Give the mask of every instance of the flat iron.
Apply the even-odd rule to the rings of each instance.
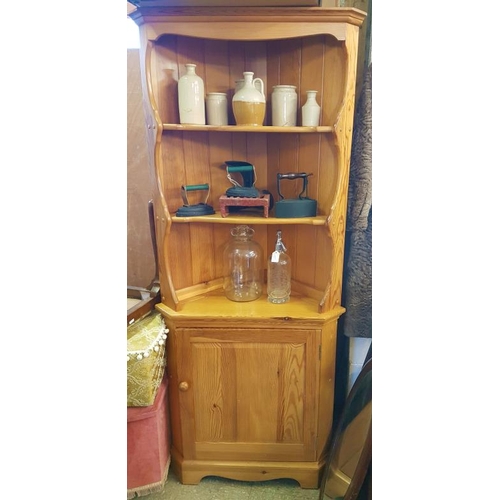
[[[250,163],[243,161],[229,161],[225,161],[226,167],[227,177],[233,187],[226,189],[226,196],[233,197],[245,197],[256,198],[260,196],[259,190],[255,188],[255,179],[256,181],[255,167]],[[239,173],[242,179],[243,185],[237,182],[232,176],[233,173]]]
[[[187,217],[216,214],[213,207],[207,204],[210,191],[208,182],[207,184],[187,185],[181,185],[181,195],[184,205],[177,210],[176,215],[178,217]],[[204,202],[193,205],[191,205],[186,194],[191,191],[206,190],[207,194]]]
[[[307,174],[303,172],[301,173],[293,173],[277,174],[277,188],[280,199],[275,205],[275,216],[278,218],[287,218],[312,217],[316,216],[317,208],[317,201],[307,197],[307,191],[308,177],[313,174]],[[281,180],[294,180],[296,179],[302,179],[303,183],[302,190],[296,199],[285,199],[281,192],[280,187]]]

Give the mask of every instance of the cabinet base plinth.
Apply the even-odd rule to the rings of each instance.
[[[245,461],[185,460],[173,446],[171,451],[172,459],[172,468],[178,480],[185,485],[197,485],[205,476],[216,476],[239,481],[264,481],[278,479],[292,479],[297,481],[302,489],[318,489],[322,472],[324,465],[324,461],[318,462],[277,462]]]

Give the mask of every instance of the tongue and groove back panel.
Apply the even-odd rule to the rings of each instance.
[[[242,78],[243,71],[251,71],[264,81],[267,106],[264,125],[271,125],[271,95],[274,84],[295,84],[298,97],[297,125],[301,124],[301,106],[305,103],[306,90],[318,90],[317,100],[322,108],[320,125],[334,125],[343,102],[346,75],[344,43],[331,36],[321,35],[265,41],[213,40],[177,35],[164,35],[154,42],[151,53],[152,88],[161,119],[164,124],[179,124],[177,81],[185,73],[185,63],[196,63],[196,73],[204,80],[205,92],[227,92],[229,124],[234,125],[231,103],[236,80]],[[158,174],[170,216],[174,219],[176,210],[183,205],[180,186],[209,183],[209,191],[189,192],[190,204],[203,203],[208,193],[207,203],[218,210],[218,199],[231,185],[226,176],[224,160],[245,160],[255,166],[255,187],[271,191],[275,202],[279,200],[276,173],[305,172],[309,174],[307,196],[318,201],[318,215],[328,216],[335,200],[338,172],[335,163],[335,147],[333,134],[258,133],[164,130],[161,139],[161,170]],[[180,224],[172,223],[166,244],[172,287],[182,296],[182,290],[189,290],[200,284],[213,283],[216,287],[222,273],[221,252],[223,244],[230,239],[230,224]],[[294,284],[319,299],[328,285],[329,276],[323,270],[331,267],[332,241],[324,227],[301,225],[286,225],[281,228],[293,262]],[[262,245],[267,256],[272,251],[277,225],[253,226],[256,231],[255,239]],[[284,198],[297,198],[302,190],[302,179],[281,181],[280,190]]]

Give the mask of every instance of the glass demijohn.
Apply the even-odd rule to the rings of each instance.
[[[291,259],[286,253],[286,248],[282,240],[281,231],[277,230],[277,238],[275,246],[275,250],[268,259],[268,272],[267,283],[268,301],[277,304],[288,302],[290,298],[291,288]]]
[[[223,264],[224,268],[223,285],[223,289],[227,298],[233,301],[242,302],[251,301],[260,297],[262,293],[263,281],[263,252],[261,246],[256,242],[252,240],[255,231],[247,225],[240,225],[231,230],[232,239],[226,245],[223,252]]]

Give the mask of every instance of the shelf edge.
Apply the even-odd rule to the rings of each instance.
[[[226,126],[204,125],[193,125],[171,124],[166,124],[162,124],[163,131],[202,132],[215,132],[248,133],[297,133],[301,134],[308,133],[330,133],[334,131],[334,126],[301,127],[303,126],[287,127],[265,126],[246,126],[230,125]]]

